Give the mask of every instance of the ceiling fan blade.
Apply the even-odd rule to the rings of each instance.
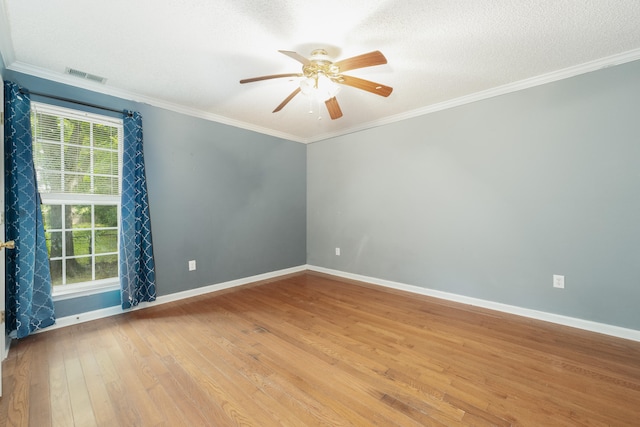
[[[290,57],[295,60],[303,64],[303,65],[307,65],[311,63],[308,59],[301,55],[296,52],[292,51],[279,50],[279,52]]]
[[[334,65],[339,67],[340,72],[343,72],[355,69],[378,65],[386,64],[387,60],[383,54],[379,51],[374,51],[368,53],[345,59],[334,63]]]
[[[251,78],[239,80],[241,84],[254,82],[272,79],[290,77],[300,77],[303,75],[299,73],[289,73],[287,74],[279,74],[269,75]]]
[[[301,92],[301,89],[298,87],[284,100],[273,110],[273,114],[279,111],[292,99],[299,93]]]
[[[337,119],[343,116],[343,114],[336,98],[337,97],[333,97],[325,101],[325,103],[331,118],[333,120]]]
[[[370,81],[354,77],[353,76],[341,75],[339,79],[335,79],[336,82],[342,84],[373,93],[384,97],[388,97],[392,93],[393,89],[391,87]]]

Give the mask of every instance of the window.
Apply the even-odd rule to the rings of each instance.
[[[50,265],[54,295],[100,288],[118,283],[118,252],[121,154],[123,128],[122,120],[33,102],[32,114],[33,153],[39,191],[42,199],[42,211]]]

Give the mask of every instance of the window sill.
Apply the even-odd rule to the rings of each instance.
[[[58,290],[54,290],[52,297],[54,301],[58,301],[70,299],[103,293],[120,289],[120,284],[118,280],[104,280],[106,281],[95,282],[73,285],[66,285],[62,287],[65,289]]]

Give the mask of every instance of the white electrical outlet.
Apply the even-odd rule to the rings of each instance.
[[[565,277],[562,275],[553,275],[553,287],[556,288],[564,288],[565,286]]]
[[[195,260],[192,260],[188,261],[188,267],[189,271],[193,271],[196,270],[196,262]]]
[[[336,256],[340,256],[341,252],[340,248],[338,247],[336,247],[335,250],[335,254]]]

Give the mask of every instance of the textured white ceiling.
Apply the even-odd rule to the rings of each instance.
[[[303,142],[312,141],[373,126],[609,65],[640,59],[640,0],[329,0],[312,2],[301,0],[121,0],[99,1],[65,0],[3,0],[0,15],[0,49],[7,68],[76,85]],[[345,116],[331,121],[326,111],[299,94],[279,113],[270,113],[297,85],[297,81],[282,79],[239,85],[239,79],[269,74],[299,72],[302,65],[276,50],[294,50],[307,57],[314,48],[324,48],[337,60],[376,50],[384,52],[389,64],[356,70],[346,73],[394,87],[388,99],[345,86],[337,96]],[[103,85],[64,75],[67,66],[107,78]]]

